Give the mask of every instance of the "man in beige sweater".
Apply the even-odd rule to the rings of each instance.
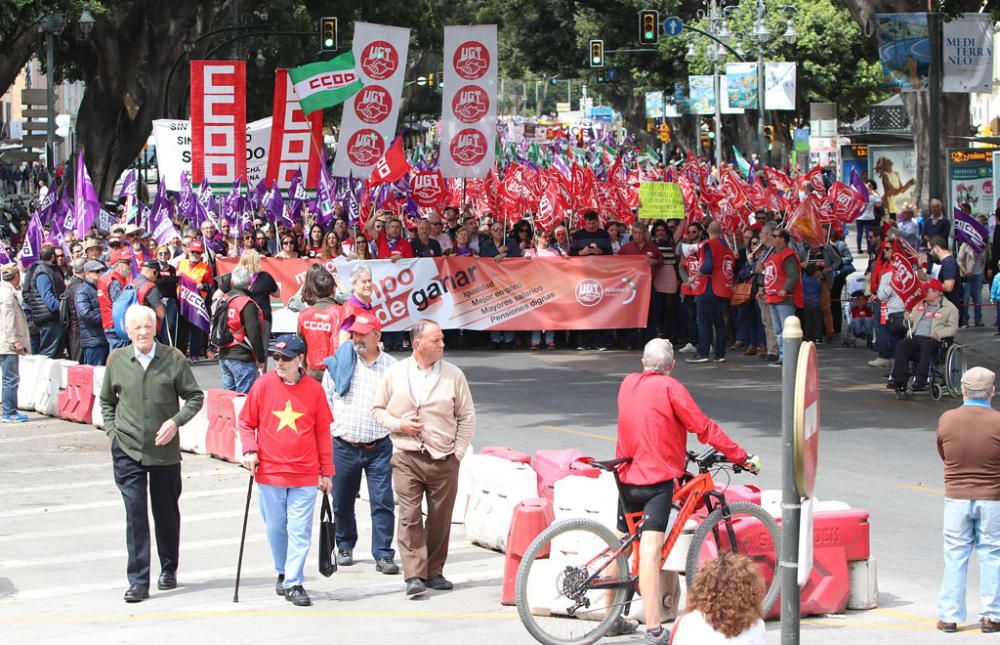
[[[458,367],[444,360],[444,334],[435,322],[424,320],[415,323],[411,330],[412,356],[390,367],[377,390],[372,413],[376,422],[389,430],[394,452],[391,461],[398,505],[397,541],[406,579],[406,595],[413,596],[423,593],[426,589],[449,590],[454,586],[442,574],[448,552],[451,516],[457,493],[459,463],[469,446],[475,429],[475,408],[466,378]],[[421,504],[425,496],[427,501],[427,520],[422,519]]]
[[[990,402],[995,393],[995,374],[984,367],[973,367],[962,377],[963,405],[942,415],[937,426],[937,448],[944,465],[945,496],[943,529],[944,543],[944,571],[938,603],[938,629],[952,634],[966,617],[966,574],[972,551],[976,551],[980,564],[981,631],[985,633],[1000,632],[1000,471],[1000,413],[992,409]]]
[[[10,263],[0,266],[0,368],[2,375],[2,423],[23,423],[29,418],[17,411],[17,391],[19,384],[19,356],[30,353],[30,338],[28,324],[19,299],[16,293],[20,284],[20,274],[17,264]]]

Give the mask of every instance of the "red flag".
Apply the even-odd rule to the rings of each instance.
[[[821,195],[826,194],[826,188],[822,173],[822,170],[818,165],[809,171],[799,179],[812,185],[813,189]]]
[[[398,137],[378,162],[374,166],[370,180],[372,187],[387,182],[394,182],[405,176],[411,168],[402,147],[402,139]]]
[[[415,203],[420,207],[437,208],[447,200],[447,192],[443,178],[438,171],[413,172],[410,179],[411,195]]]
[[[813,196],[800,203],[791,216],[786,228],[791,236],[812,245],[821,245],[825,243],[825,235],[821,225],[821,216],[819,206],[822,202],[818,196]]]
[[[773,168],[765,166],[763,170],[768,183],[768,186],[778,191],[786,192],[793,187],[793,181],[785,173]]]
[[[923,290],[912,264],[906,258],[896,255],[891,264],[892,276],[890,286],[903,301],[906,311],[910,311],[923,297]]]
[[[868,201],[856,190],[839,181],[835,181],[827,195],[827,201],[831,204],[834,216],[841,222],[850,223],[856,220],[864,211]]]

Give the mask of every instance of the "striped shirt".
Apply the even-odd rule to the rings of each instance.
[[[334,419],[330,429],[332,435],[350,443],[369,443],[389,435],[389,430],[375,422],[372,416],[372,408],[377,389],[385,373],[397,360],[385,352],[381,352],[373,364],[369,365],[358,355],[349,391],[342,397],[338,396],[328,371],[324,371],[322,384]]]

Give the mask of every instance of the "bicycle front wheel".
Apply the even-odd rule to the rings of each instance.
[[[778,596],[780,583],[777,567],[779,547],[779,530],[776,522],[762,507],[749,502],[733,502],[728,504],[729,517],[724,517],[724,508],[717,508],[707,516],[695,532],[687,555],[686,572],[686,584],[689,589],[694,585],[701,562],[716,558],[725,553],[739,553],[748,557],[755,562],[765,580],[766,592],[762,602],[762,614],[767,615]]]
[[[628,559],[625,554],[615,554],[622,542],[616,534],[598,522],[583,518],[575,518],[557,522],[544,531],[532,542],[519,566],[516,581],[516,604],[521,621],[529,633],[540,643],[547,645],[586,645],[598,641],[621,613],[627,591],[633,585],[628,567]]]

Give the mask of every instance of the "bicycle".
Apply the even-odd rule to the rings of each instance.
[[[639,544],[643,512],[625,515],[629,533],[621,537],[600,522],[585,518],[573,518],[556,522],[540,534],[529,546],[519,566],[516,581],[516,604],[522,624],[537,641],[546,645],[587,645],[601,639],[620,615],[627,615],[638,588]],[[673,495],[673,507],[661,556],[661,570],[672,550],[680,539],[688,522],[705,513],[693,535],[685,560],[684,572],[687,588],[693,585],[702,559],[715,557],[722,552],[740,552],[757,562],[768,586],[762,605],[762,614],[767,615],[779,593],[778,558],[778,526],[774,519],[757,504],[741,501],[727,503],[724,490],[717,490],[713,475],[724,471],[738,474],[746,469],[731,463],[720,453],[710,450],[700,456],[688,450],[685,471]],[[605,461],[591,460],[589,465],[613,473],[620,501],[624,499],[617,468],[631,459],[616,459]],[[697,465],[698,474],[690,472],[691,464]],[[629,555],[635,555],[629,568]]]

